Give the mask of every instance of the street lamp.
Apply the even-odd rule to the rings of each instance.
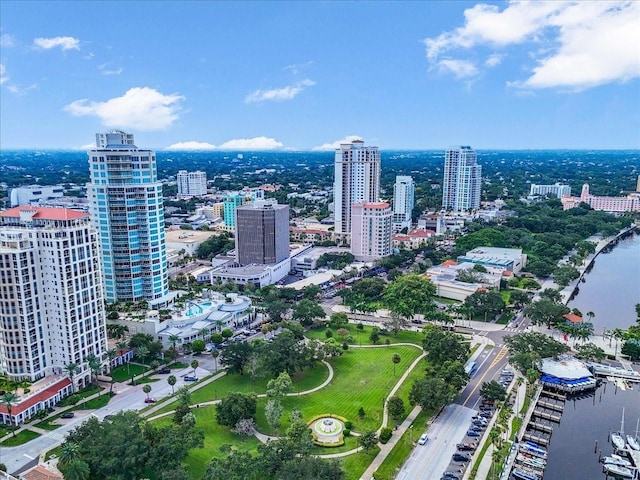
[[[413,425],[414,424],[410,425],[409,429],[410,433],[410,444],[414,443],[413,442]]]

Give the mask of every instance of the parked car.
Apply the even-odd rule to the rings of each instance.
[[[461,477],[460,476],[457,472],[449,471],[445,471],[442,476],[442,479],[459,480],[460,480]]]
[[[468,454],[458,453],[454,453],[452,457],[453,460],[457,462],[466,462],[470,461],[470,458]]]
[[[167,374],[171,373],[171,369],[165,367],[158,370],[158,374]]]
[[[156,399],[149,397],[150,398],[145,398],[144,402],[147,403],[156,403]]]
[[[420,437],[420,438],[418,442],[419,445],[423,445],[427,443],[428,439],[428,437],[426,433]]]
[[[480,413],[480,416],[483,418],[489,418],[493,416],[493,411],[489,410],[487,410],[485,411]]]
[[[476,448],[476,446],[472,444],[466,443],[456,444],[457,449],[461,451],[474,451]]]
[[[184,376],[183,379],[186,382],[193,382],[198,381],[198,378],[195,376]]]
[[[473,430],[468,430],[467,432],[467,436],[472,437],[479,437],[480,435],[481,434],[477,431]]]
[[[60,418],[66,419],[73,418],[75,416],[74,412],[66,412],[61,414]]]

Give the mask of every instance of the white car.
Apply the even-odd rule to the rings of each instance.
[[[424,445],[428,441],[428,437],[426,433],[420,437],[420,438],[418,442],[419,445]]]

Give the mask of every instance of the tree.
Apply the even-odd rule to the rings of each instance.
[[[168,384],[172,387],[172,396],[175,392],[174,387],[177,382],[177,379],[175,375],[169,375],[167,379]]]
[[[283,329],[281,333],[273,339],[265,359],[265,366],[275,377],[282,372],[286,372],[292,376],[296,371],[300,371],[315,364],[314,351],[297,338],[289,329]]]
[[[481,386],[480,392],[480,396],[486,400],[493,401],[504,401],[506,398],[506,390],[501,384],[494,380],[488,382],[483,382]]]
[[[599,362],[605,359],[606,357],[604,350],[593,343],[589,342],[584,344],[577,347],[576,352],[576,357],[588,361],[592,361]]]
[[[240,375],[244,375],[244,370],[248,363],[253,352],[252,346],[250,342],[231,342],[229,346],[222,351],[220,357],[222,365],[226,366],[229,373],[239,373]]]
[[[388,400],[387,405],[388,413],[394,420],[398,421],[404,416],[405,412],[405,406],[402,398],[397,396],[393,396]]]
[[[435,286],[427,279],[421,275],[411,274],[399,277],[385,288],[383,298],[384,302],[389,308],[391,312],[404,319],[410,319],[418,313],[424,314],[434,308],[433,298],[436,293]]]
[[[551,327],[563,322],[563,315],[569,313],[569,308],[562,304],[558,303],[546,298],[542,298],[526,306],[523,313],[535,324],[543,324]]]
[[[568,346],[560,342],[545,334],[536,332],[526,332],[504,337],[504,341],[510,353],[509,362],[525,375],[529,370],[538,368],[542,358],[554,358],[563,353],[569,350]]]
[[[269,399],[265,406],[265,415],[267,422],[273,430],[277,433],[280,425],[280,419],[283,413],[284,409],[280,401],[273,399]]]
[[[380,338],[379,332],[377,328],[374,328],[371,333],[369,337],[371,343],[375,345],[379,342]]]
[[[74,377],[75,375],[80,373],[80,370],[81,371],[79,367],[76,363],[70,362],[72,363],[69,363],[64,366],[64,370],[67,374],[69,377],[70,381],[72,385],[72,390],[74,394],[75,392],[75,388]]]
[[[137,333],[132,335],[129,341],[129,347],[136,349],[142,346],[148,347],[149,344],[154,341],[154,337],[152,335],[144,333]]]
[[[325,312],[317,301],[307,299],[303,299],[293,308],[293,319],[299,321],[301,325],[306,326],[312,325],[316,319],[323,318],[325,317]]]
[[[60,470],[63,474],[65,479],[72,480],[88,480],[90,477],[90,470],[89,466],[85,461],[79,460],[74,460],[68,463],[60,465]]]
[[[217,360],[220,355],[220,351],[217,349],[213,349],[211,352],[211,356],[213,357],[214,361],[214,368],[216,372],[217,370]]]
[[[221,425],[233,427],[242,419],[255,419],[257,407],[257,399],[254,394],[230,393],[219,402],[216,406],[216,422]]]
[[[86,359],[94,381],[95,381],[95,386],[98,386],[98,375],[100,374],[102,367],[102,363],[100,359],[95,355],[91,354]]]
[[[251,418],[243,418],[238,421],[236,425],[232,428],[232,432],[238,435],[245,436],[252,436],[255,432],[255,421]]]
[[[174,412],[173,422],[178,425],[182,423],[185,417],[191,413],[190,407],[191,401],[190,393],[188,387],[183,387],[178,390],[177,395],[177,406]]]
[[[626,340],[622,347],[621,352],[623,355],[627,355],[631,361],[635,361],[640,360],[640,340],[635,338],[631,338]]]
[[[222,330],[221,334],[224,339],[228,339],[232,337],[233,336],[233,332],[231,329],[227,328],[226,328]]]
[[[396,374],[396,365],[401,362],[401,358],[399,354],[395,353],[392,357],[392,361],[394,365],[394,378]]]
[[[569,265],[564,265],[556,268],[553,272],[554,282],[558,285],[562,287],[566,287],[572,280],[579,278],[580,274],[578,270],[574,267]]]
[[[206,345],[204,341],[200,339],[196,339],[192,342],[192,346],[191,344],[193,354],[198,355],[202,353],[205,349]]]
[[[560,292],[559,291],[552,288],[547,288],[539,294],[541,298],[545,298],[554,302],[558,303],[562,301],[562,296]]]
[[[181,343],[181,337],[175,334],[171,334],[168,339],[171,345],[171,350],[173,359],[177,358],[177,347],[176,349],[177,344]]]
[[[512,290],[510,296],[509,300],[511,304],[512,304],[517,308],[521,308],[530,303],[531,299],[528,293],[518,290]]]
[[[288,311],[289,307],[284,301],[276,298],[271,300],[266,301],[264,306],[264,310],[270,320],[277,323],[281,322]]]
[[[266,394],[268,398],[273,399],[279,400],[284,397],[287,393],[291,391],[293,384],[290,375],[286,372],[281,372],[276,378],[268,381],[266,389]]]
[[[423,408],[429,410],[437,410],[448,404],[453,400],[455,393],[452,387],[440,378],[424,377],[413,383],[409,396],[409,401],[412,406],[419,405]]]
[[[146,358],[148,357],[150,352],[148,347],[144,345],[139,345],[141,346],[136,347],[136,356],[140,359],[141,363],[145,363]]]
[[[221,333],[213,333],[210,338],[211,342],[216,346],[219,346],[224,340],[223,335],[222,337]]]
[[[370,449],[375,447],[378,442],[378,438],[375,431],[366,431],[361,434],[358,438],[358,442],[360,445],[368,453]]]
[[[464,304],[473,310],[475,316],[477,317],[492,318],[499,314],[504,310],[505,304],[499,291],[495,290],[479,290],[474,293],[465,299]]]
[[[145,384],[142,389],[143,391],[147,396],[147,401],[150,399],[149,395],[152,389],[151,385],[147,384]]]
[[[13,404],[18,402],[19,398],[14,392],[5,392],[1,398],[2,403],[5,405],[9,418],[11,426],[12,420],[12,410]],[[15,436],[15,430],[12,431],[13,436]]]
[[[423,341],[423,347],[427,355],[427,360],[435,365],[442,364],[448,360],[464,362],[468,356],[469,350],[468,344],[463,342],[462,336],[450,331],[445,331],[442,327],[434,325],[428,325],[422,330],[425,334]]]
[[[80,449],[79,445],[73,442],[66,442],[61,445],[58,457],[58,461],[60,465],[70,464],[70,463],[79,459],[80,457]]]
[[[330,328],[338,329],[342,326],[348,324],[348,315],[343,312],[337,312],[332,314],[331,313],[329,324]]]
[[[193,359],[190,363],[190,365],[193,370],[193,375],[196,376],[196,371],[199,365],[199,361],[195,359]]]

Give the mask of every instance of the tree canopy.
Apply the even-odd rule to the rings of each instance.
[[[426,277],[416,274],[411,274],[398,277],[397,279],[386,287],[384,294],[384,303],[387,305],[391,312],[406,319],[411,319],[414,315],[427,313],[434,308],[434,303],[433,298],[436,293],[435,287]]]
[[[554,358],[563,353],[569,350],[568,346],[560,342],[545,334],[536,332],[526,332],[504,337],[504,341],[510,353],[509,362],[526,376],[529,370],[539,368],[539,362],[544,358]]]

